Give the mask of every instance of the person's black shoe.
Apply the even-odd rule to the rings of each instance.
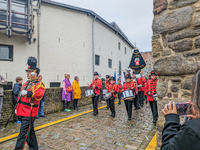
[[[96,116],[96,114],[92,114],[95,116]]]
[[[131,119],[132,118],[128,118],[129,122]]]
[[[39,117],[43,118],[47,118],[48,117],[42,116]]]
[[[114,115],[113,113],[109,116],[114,117],[115,117],[115,113]]]
[[[143,105],[140,106],[143,108]]]
[[[136,109],[139,110],[141,108],[139,107]]]
[[[137,110],[137,108],[133,109],[136,110]]]
[[[76,110],[78,111],[78,108],[76,106],[75,109]]]
[[[37,119],[41,118],[39,117],[39,116],[35,118]]]
[[[120,105],[121,105],[121,102],[117,103]]]

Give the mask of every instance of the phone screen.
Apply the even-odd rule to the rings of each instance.
[[[191,114],[192,114],[189,110],[188,112],[189,105],[191,104],[187,103],[176,103],[177,113],[179,116],[185,116]],[[172,103],[172,107],[173,109],[173,105]],[[168,109],[168,104],[167,107]]]

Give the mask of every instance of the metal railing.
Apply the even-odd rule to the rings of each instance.
[[[19,34],[25,34],[30,42],[33,32],[34,26],[33,7],[33,0],[0,0],[0,30],[6,29],[6,34],[10,37],[12,36],[12,32]]]

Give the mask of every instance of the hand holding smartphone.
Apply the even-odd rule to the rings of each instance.
[[[187,103],[176,103],[175,106],[176,104],[177,114],[180,116],[184,116],[192,114],[189,110],[188,112],[189,105],[191,104]],[[172,109],[173,108],[173,104],[171,104]],[[168,104],[167,107],[169,110]]]

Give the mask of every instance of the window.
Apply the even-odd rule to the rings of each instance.
[[[111,68],[112,68],[112,59],[108,59],[108,67]]]
[[[7,82],[7,85],[4,86],[4,90],[9,90],[13,88],[13,83],[11,82]]]
[[[99,55],[95,55],[95,65],[100,65],[100,56]]]
[[[0,45],[0,60],[13,61],[13,46],[5,45]]]
[[[121,48],[121,44],[122,43],[118,42],[118,47],[119,51]]]
[[[125,48],[125,55],[126,53],[126,46]]]
[[[50,82],[50,87],[60,87],[60,82]]]

